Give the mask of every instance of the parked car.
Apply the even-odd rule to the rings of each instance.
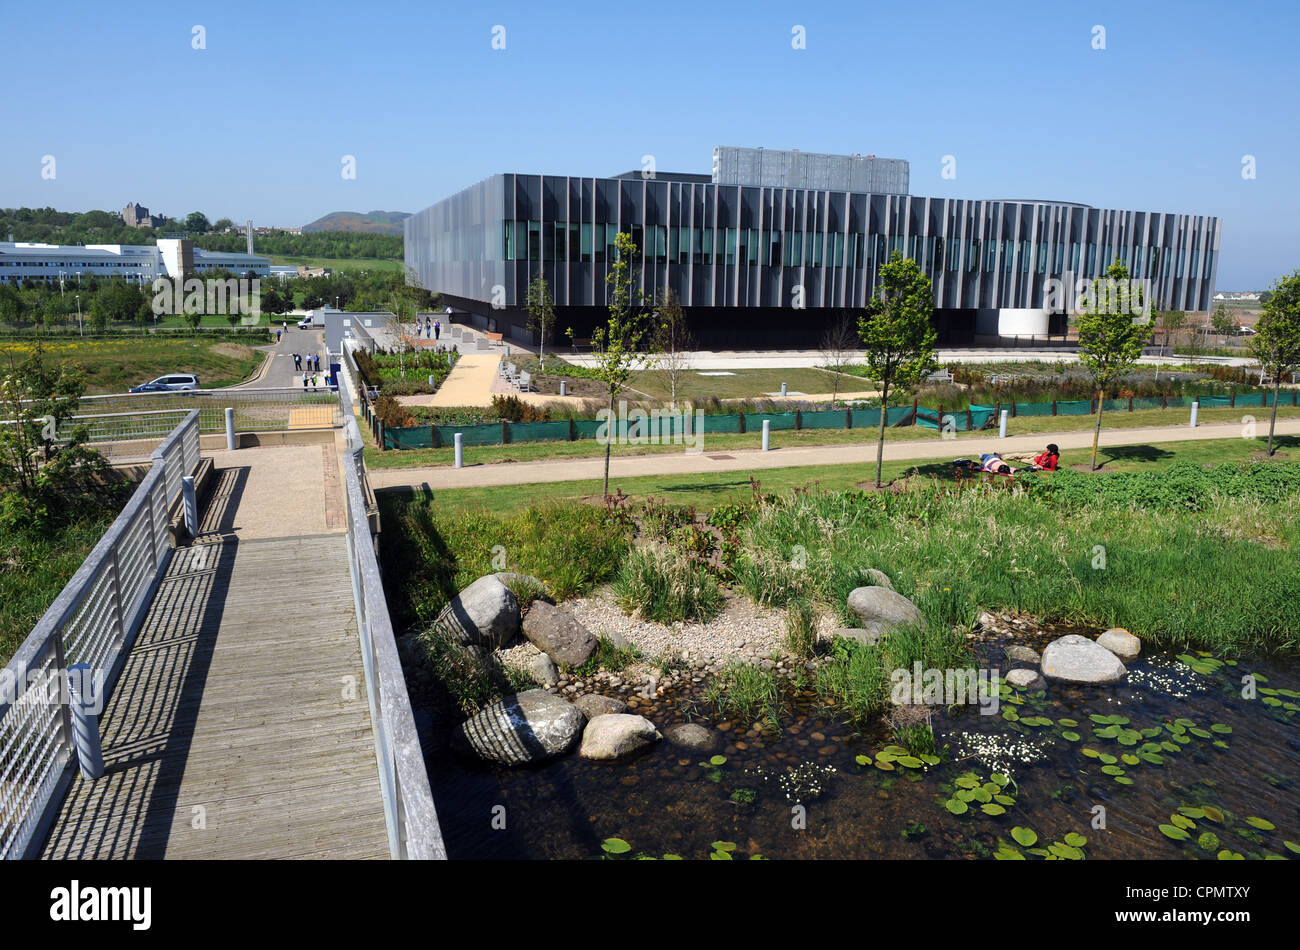
[[[1239,325],[1237,328],[1237,335],[1244,336],[1249,336],[1257,333],[1254,327],[1246,325]]]
[[[182,391],[197,390],[199,386],[198,376],[191,374],[173,374],[160,377],[154,380],[131,388],[129,393],[143,393],[165,391]]]
[[[311,329],[314,325],[313,318],[309,316],[305,317],[297,323],[297,328],[302,329]]]

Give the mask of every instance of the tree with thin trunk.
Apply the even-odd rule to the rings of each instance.
[[[826,365],[834,373],[833,390],[831,405],[835,409],[838,396],[838,389],[843,369],[851,360],[859,342],[852,318],[846,313],[825,329],[821,338],[819,348]]]
[[[404,358],[407,347],[412,345],[408,327],[415,316],[415,306],[407,295],[398,290],[391,294],[388,303],[388,308],[391,314],[387,321],[390,332],[397,342],[397,350],[399,357],[399,375],[404,379]]]
[[[1300,270],[1276,280],[1247,346],[1251,353],[1273,380],[1273,402],[1267,450],[1269,456],[1274,455],[1274,431],[1276,422],[1278,398],[1283,374],[1296,371],[1300,366]]]
[[[634,267],[638,249],[629,232],[619,232],[616,238],[616,258],[610,265],[607,280],[609,288],[609,316],[607,322],[594,328],[591,339],[597,362],[594,368],[598,379],[605,383],[607,390],[609,419],[606,440],[603,493],[608,496],[610,463],[612,444],[617,435],[617,420],[614,413],[615,401],[630,381],[634,366],[644,358],[638,351],[647,337],[648,329],[642,310],[643,296],[636,288],[636,275]],[[571,340],[575,333],[570,327],[567,332]]]
[[[657,294],[654,317],[653,346],[658,367],[664,371],[670,383],[670,407],[676,410],[676,399],[679,383],[691,366],[694,341],[687,319],[675,291],[666,287]]]
[[[1233,319],[1230,315],[1225,305],[1221,303],[1216,309],[1211,319],[1211,325],[1215,332],[1221,337],[1233,334],[1235,330],[1235,323]]]
[[[880,267],[877,292],[858,321],[858,333],[866,350],[866,363],[871,377],[881,384],[881,408],[876,471],[876,488],[882,486],[883,451],[889,394],[892,388],[905,388],[921,381],[935,368],[934,351],[937,335],[932,323],[934,308],[931,284],[915,260],[903,258],[899,251],[894,251],[889,260]]]
[[[1082,293],[1079,300],[1079,360],[1093,378],[1093,387],[1097,394],[1097,414],[1091,458],[1091,470],[1097,470],[1097,456],[1105,390],[1136,364],[1151,333],[1149,321],[1144,315],[1147,304],[1138,293],[1130,293],[1128,269],[1117,259],[1107,271],[1107,278],[1094,280],[1091,289]]]
[[[529,315],[527,328],[538,332],[540,341],[539,361],[544,374],[545,345],[553,330],[556,318],[553,295],[543,274],[539,272],[529,284],[526,294],[526,308]]]

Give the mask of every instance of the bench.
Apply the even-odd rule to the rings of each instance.
[[[951,383],[954,378],[951,372],[946,368],[943,370],[933,373],[926,377],[926,382],[942,382]]]
[[[531,375],[525,371],[519,375],[517,384],[521,392],[530,392]]]
[[[492,345],[502,345],[503,341],[503,333],[499,332],[487,332],[485,335],[486,339],[490,341]]]
[[[573,338],[571,352],[577,354],[580,350],[580,348],[585,347],[590,351],[592,344],[591,338]]]

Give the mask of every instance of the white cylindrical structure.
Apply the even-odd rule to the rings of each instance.
[[[462,434],[458,431],[454,436],[454,448],[455,460],[454,465],[457,469],[463,467],[463,453]]]
[[[999,430],[999,438],[1006,438],[1007,423],[1009,412],[1008,410],[1004,409],[1000,411]]]
[[[1190,427],[1197,427],[1197,420],[1199,405],[1199,400],[1194,400],[1191,407]]]
[[[788,391],[787,387],[787,383],[783,382],[780,390],[782,398],[783,397],[787,396]]]
[[[761,445],[762,451],[768,451],[770,447],[770,421],[766,419],[762,423],[762,443]]]
[[[234,419],[234,411],[232,407],[225,408],[225,426],[227,450],[236,450]]]
[[[189,475],[185,475],[181,477],[182,487],[182,494],[184,515],[186,528],[191,538],[196,538],[199,532],[196,493],[194,477]]]
[[[98,724],[98,703],[101,698],[95,695],[95,685],[90,666],[84,662],[67,669],[67,678],[70,712],[72,721],[73,741],[82,775],[87,781],[93,781],[103,776],[105,770]]]
[[[567,396],[567,380],[560,380],[560,396]]]

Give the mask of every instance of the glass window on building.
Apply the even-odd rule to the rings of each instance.
[[[1211,276],[1213,272],[1213,261],[1215,252],[1211,250],[1206,250],[1205,265],[1203,276],[1207,278]]]
[[[1183,278],[1186,253],[1186,249],[1180,249],[1178,253],[1177,265],[1175,277],[1179,279]]]
[[[579,260],[579,224],[575,222],[570,222],[568,226],[568,262],[576,262]]]
[[[643,259],[648,256],[648,250],[645,241],[643,226],[638,224],[633,224],[630,229],[633,242],[637,249],[637,257]]]
[[[592,225],[588,223],[582,223],[580,232],[581,262],[587,263],[592,261]]]
[[[612,263],[618,259],[617,244],[617,237],[619,232],[617,224],[606,224],[606,248],[608,261]]]
[[[960,264],[960,251],[961,249],[959,240],[952,240],[947,243],[946,251],[947,255],[947,270],[950,272],[955,272],[959,270]],[[935,266],[939,266],[938,260]]]
[[[1045,242],[1040,242],[1038,246],[1038,254],[1037,273],[1045,273],[1048,268],[1048,244]]]
[[[1139,246],[1134,249],[1133,276],[1140,278],[1142,276],[1142,271],[1143,249]]]
[[[1199,250],[1193,248],[1191,255],[1190,276],[1196,278],[1199,274],[1198,268]]]
[[[1022,273],[1029,273],[1033,252],[1033,248],[1030,242],[1021,240],[1020,245],[1020,261]]]
[[[503,261],[514,261],[514,231],[513,222],[505,221],[503,227]]]
[[[530,262],[539,262],[541,259],[541,222],[530,220],[528,223],[528,258]]]
[[[667,239],[667,228],[664,226],[654,226],[655,240],[655,257],[657,262],[661,263],[665,263],[667,259],[668,248]]]
[[[833,235],[833,255],[832,266],[839,268],[844,266],[844,236],[841,232]]]
[[[1062,242],[1055,243],[1055,255],[1053,272],[1060,274],[1064,268],[1065,246]]]
[[[707,227],[702,230],[702,263],[709,266],[713,261],[713,248],[715,232],[712,227]]]
[[[700,228],[691,228],[692,255],[692,262],[697,265],[702,264],[702,249],[703,233]]]
[[[735,265],[737,246],[737,233],[736,229],[727,228],[725,231],[725,265],[730,266]]]
[[[823,266],[824,234],[819,232],[812,235],[812,266],[819,267]]]
[[[1003,269],[1008,272],[1013,271],[1015,251],[1015,243],[1007,238],[1002,241],[1003,247]]]
[[[1087,252],[1086,269],[1087,274],[1091,276],[1097,274],[1097,257],[1098,245],[1089,243]]]
[[[761,232],[757,229],[749,229],[749,237],[748,264],[757,264],[759,261],[760,247],[760,236]]]

